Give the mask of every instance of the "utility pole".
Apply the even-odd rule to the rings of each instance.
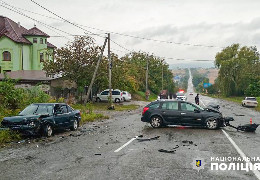
[[[108,109],[114,109],[112,106],[112,85],[111,80],[112,74],[111,70],[112,72],[112,63],[110,51],[110,33],[108,33],[108,38],[107,36],[108,42],[108,53],[109,67],[108,66],[109,72],[109,105]]]
[[[146,100],[150,99],[149,98],[148,91],[148,75],[149,71],[148,67],[150,67],[148,65],[149,61],[147,57],[146,71]]]
[[[89,101],[89,97],[93,84],[98,70],[100,62],[101,62],[103,55],[104,50],[107,42],[108,38],[105,38],[105,41],[101,50],[101,53],[98,60],[94,73],[90,84],[88,88],[87,95],[87,102]]]
[[[162,62],[162,91],[163,89],[163,60]]]

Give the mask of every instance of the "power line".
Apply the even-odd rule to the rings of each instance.
[[[85,27],[101,31],[108,33],[124,36],[134,38],[145,40],[157,42],[172,44],[181,45],[190,46],[199,47],[216,48],[224,48],[222,47],[221,47],[210,45],[197,44],[185,43],[171,41],[159,40],[150,38],[135,36],[121,33],[110,31],[105,30],[97,28],[95,28],[88,26],[83,26]],[[84,25],[80,25],[76,23],[73,23],[66,19],[60,16],[46,8],[41,5],[33,0],[30,1],[32,2],[40,7],[44,9],[50,13],[58,17],[66,22],[75,26],[85,31],[92,33],[92,35],[97,35],[99,34],[95,34],[90,31],[87,30],[81,27]]]
[[[53,31],[53,28],[54,29],[69,35],[73,35],[69,33],[54,27],[50,25],[48,25],[31,17],[25,14],[18,10],[15,10],[5,6],[6,5],[10,5],[5,2],[1,0],[2,3],[1,6],[11,11],[21,15],[30,19],[40,24],[41,24],[47,28]],[[70,39],[65,36],[62,36],[65,38],[69,40],[72,40]],[[60,35],[62,35],[56,32],[54,32]],[[5,5],[2,4],[4,3]],[[51,27],[52,29],[50,29]]]
[[[1,6],[9,10],[19,14],[28,18],[43,25],[44,26],[49,29],[52,28],[51,30],[53,31],[53,29],[57,30],[66,34],[69,36],[86,36],[84,35],[74,35],[65,31],[61,30],[50,25],[48,25],[27,15],[18,10],[16,8],[17,7],[12,6],[5,2],[1,0],[0,1],[2,2]],[[113,40],[111,40],[113,43],[120,47],[128,52],[133,52],[133,50],[130,50],[123,46]],[[189,59],[186,59],[179,59],[168,57],[170,58],[157,56],[160,58],[170,59],[175,60],[187,60]],[[64,36],[56,32],[54,33],[56,33],[60,35],[61,36],[50,36],[53,37],[63,37],[69,40],[72,40],[68,38],[65,37],[67,36]],[[215,61],[213,60],[194,60],[190,59],[189,60],[190,61]],[[7,5],[13,8],[11,9],[5,6],[3,6],[3,2],[6,6]],[[15,9],[17,10],[15,12],[15,10],[12,9]],[[104,37],[102,36],[98,35],[101,37]],[[119,51],[121,50],[117,50],[115,51]],[[120,34],[119,32],[118,34]],[[96,33],[95,35],[97,35]],[[121,52],[123,52],[122,50]]]
[[[96,35],[101,37],[103,38],[105,37],[98,35],[100,34],[95,34],[90,31],[83,28],[77,24],[69,21],[69,20],[66,19],[60,16],[46,8],[33,0],[30,1],[32,2],[45,10],[59,18],[72,25],[76,27],[85,31],[86,31],[85,33],[87,34],[90,33],[89,35]],[[87,31],[88,33],[86,33]]]

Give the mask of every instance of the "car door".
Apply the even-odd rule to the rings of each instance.
[[[55,123],[57,126],[57,128],[65,128],[69,126],[69,121],[68,110],[66,105],[61,105],[56,108],[54,117]]]
[[[108,97],[109,91],[103,91],[101,94],[101,100],[104,101],[108,101]]]
[[[69,106],[67,106],[68,110],[69,126],[72,125],[73,125],[73,123],[75,119],[75,113],[74,113],[72,108]]]
[[[190,103],[186,102],[180,102],[180,108],[181,124],[186,125],[197,125],[202,123],[202,114],[201,114],[199,109],[194,105]]]
[[[169,102],[165,101],[167,102],[162,102],[161,109],[161,114],[164,119],[167,122],[165,123],[172,124],[178,124],[180,120],[180,111],[178,109],[178,102],[176,101]]]

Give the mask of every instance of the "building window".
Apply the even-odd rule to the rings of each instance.
[[[43,44],[43,40],[44,39],[40,38],[40,44]]]
[[[47,44],[47,39],[45,39],[45,44]]]
[[[40,62],[44,62],[44,54],[42,53],[40,53]]]
[[[11,61],[11,53],[7,51],[4,51],[3,54],[3,61]]]
[[[33,43],[37,43],[37,38],[33,38]]]

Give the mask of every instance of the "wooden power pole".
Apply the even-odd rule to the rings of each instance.
[[[108,66],[109,72],[109,105],[108,109],[114,109],[112,106],[112,84],[111,80],[112,76],[112,63],[110,49],[110,33],[108,33],[108,38],[107,36],[108,42],[108,53],[109,67]]]
[[[148,66],[149,61],[147,57],[146,71],[146,100],[150,99],[149,98],[148,91],[148,78],[149,68],[148,70],[149,64]]]
[[[163,89],[163,60],[162,62],[162,91]]]
[[[102,47],[100,56],[99,57],[95,70],[90,84],[88,88],[87,95],[87,102],[89,101],[89,97],[93,84],[99,67],[99,65],[103,57],[103,53],[107,42],[108,38],[105,38],[105,41]]]

